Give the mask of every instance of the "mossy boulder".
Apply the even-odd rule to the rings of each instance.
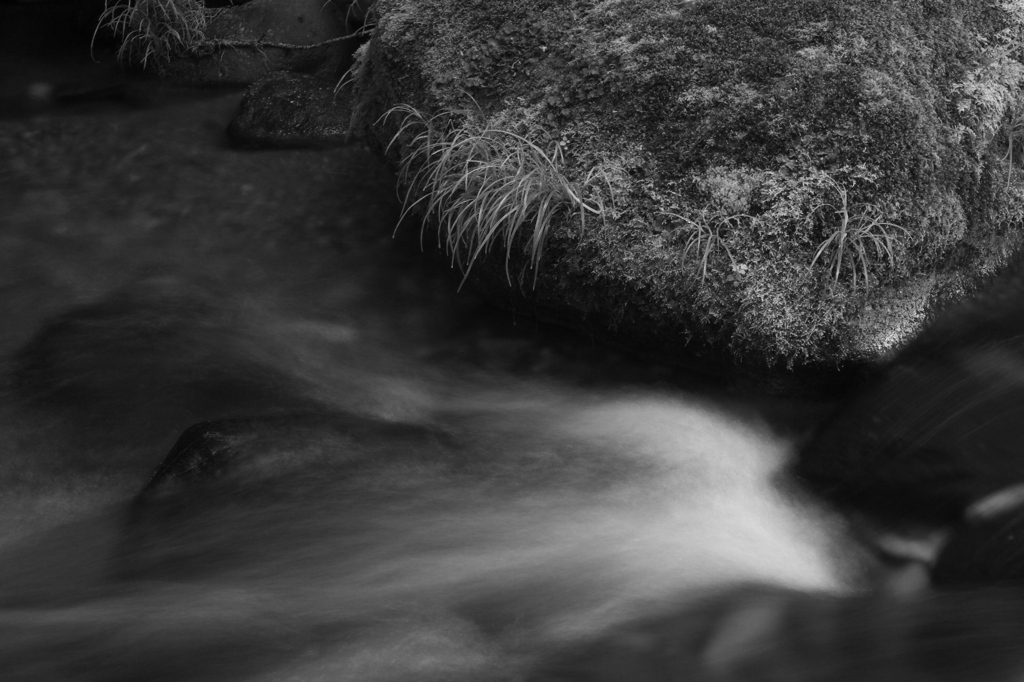
[[[399,169],[405,192],[445,231],[454,223],[445,205],[472,206],[473,196],[498,186],[470,173],[461,187],[439,187],[438,158],[453,141],[503,132],[542,152],[579,201],[555,203],[548,222],[528,221],[518,230],[500,229],[500,198],[473,219],[454,217],[461,232],[441,235],[475,283],[504,304],[604,336],[676,363],[815,374],[875,361],[914,335],[937,307],[961,297],[1001,267],[1021,243],[1024,196],[1021,139],[1024,129],[1021,2],[922,0],[895,3],[878,0],[662,0],[600,1],[377,0],[374,34],[355,64],[355,126]],[[492,149],[464,163],[502,165]],[[488,243],[473,235],[470,224],[495,231]]]

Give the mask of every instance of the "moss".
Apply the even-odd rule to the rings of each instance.
[[[566,175],[578,182],[598,163],[615,169],[614,209],[582,235],[568,223],[552,225],[535,290],[520,286],[514,300],[589,329],[615,328],[620,338],[668,357],[704,352],[741,365],[832,366],[871,360],[915,331],[933,301],[965,291],[981,272],[997,268],[1019,244],[1023,172],[1014,174],[1006,149],[1013,145],[1012,112],[1021,108],[1020,17],[1013,3],[988,1],[770,0],[553,2],[524,0],[501,4],[447,0],[378,0],[378,26],[357,81],[357,121],[372,140],[387,141],[396,130],[377,124],[379,115],[395,103],[408,103],[423,111],[460,110],[475,123],[534,131],[537,145],[562,145]],[[875,215],[902,228],[892,243],[892,259],[875,253],[866,264],[871,286],[840,277],[814,254],[837,227],[832,181],[848,194],[851,215]],[[699,277],[683,257],[687,225],[709,210],[745,218],[731,222]],[[888,328],[863,311],[882,309],[882,302],[896,312]],[[410,151],[399,145],[392,149],[395,164]]]

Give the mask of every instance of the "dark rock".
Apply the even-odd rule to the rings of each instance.
[[[955,531],[941,553],[932,573],[933,583],[937,588],[957,588],[1004,584],[1024,585],[1024,513],[1018,512],[1000,516],[994,519],[964,524]]]
[[[1024,480],[1024,461],[1020,448],[1024,434],[1024,317],[1020,313],[1024,295],[1024,264],[1018,262],[1013,270],[989,283],[984,293],[959,305],[950,307],[915,341],[894,358],[827,421],[800,454],[797,472],[806,482],[836,502],[893,518],[912,518],[931,523],[958,523],[969,505],[997,491]]]
[[[249,84],[270,73],[281,71],[334,74],[344,55],[355,48],[354,41],[341,39],[346,33],[332,3],[319,0],[252,0],[242,5],[222,9],[212,20],[206,30],[206,43],[186,54],[174,57],[161,67],[162,75],[168,78],[203,84]]]
[[[172,278],[156,278],[134,282],[93,303],[78,307],[48,322],[17,354],[13,377],[14,388],[30,406],[57,415],[72,426],[78,440],[110,445],[150,444],[166,446],[182,429],[198,420],[274,412],[292,412],[318,408],[319,402],[310,396],[309,385],[295,376],[293,369],[278,362],[298,340],[277,338],[268,329],[254,330],[249,323],[272,325],[265,320],[247,320],[229,299],[215,295],[203,286],[183,283]]]
[[[164,486],[180,482],[186,483],[211,477],[228,466],[234,457],[235,450],[232,446],[232,436],[236,430],[235,425],[222,421],[215,422],[203,422],[190,427],[182,434],[143,490],[142,499],[152,495],[154,490]]]
[[[309,412],[251,417],[202,422],[185,430],[151,478],[137,500],[137,507],[176,495],[190,496],[190,491],[209,484],[249,489],[264,483],[277,483],[290,472],[306,473],[316,467],[318,476],[340,468],[351,474],[359,462],[380,465],[374,459],[387,452],[391,462],[423,455],[422,448],[446,442],[443,432],[422,425],[392,422],[346,413]],[[313,445],[333,444],[333,450],[327,454]]]
[[[1016,484],[1002,489],[970,505],[965,515],[965,521],[952,532],[936,561],[931,581],[937,588],[958,588],[988,585],[1024,585],[1024,485]]]
[[[348,131],[351,112],[349,97],[335,94],[333,82],[308,75],[279,72],[265,76],[251,86],[242,101],[239,114],[228,127],[227,132],[234,144],[246,147],[310,147],[321,148],[344,144],[349,140]]]
[[[118,561],[121,577],[187,576],[194,572],[216,572],[221,567],[258,561],[267,546],[280,548],[297,547],[347,533],[356,536],[365,531],[367,508],[385,510],[419,504],[413,492],[436,480],[433,475],[459,466],[460,444],[441,430],[415,424],[397,423],[349,414],[320,412],[220,420],[193,425],[183,433],[131,507]],[[421,471],[423,479],[410,481],[402,476],[408,471]],[[289,525],[289,518],[301,524],[301,533]]]

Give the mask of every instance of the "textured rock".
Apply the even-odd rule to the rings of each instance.
[[[205,33],[210,45],[202,46],[193,53],[176,57],[163,67],[163,75],[170,78],[208,84],[249,84],[274,71],[312,72],[319,71],[334,72],[346,49],[350,51],[353,46],[337,39],[346,34],[333,4],[318,0],[252,0],[242,5],[221,10],[211,22]]]
[[[915,335],[936,305],[959,297],[1001,266],[1020,243],[1022,188],[1013,111],[1019,111],[1021,13],[1012,2],[981,1],[885,3],[872,0],[675,2],[667,0],[623,2],[521,0],[510,5],[450,0],[379,0],[375,34],[356,65],[357,125],[382,151],[406,125],[387,155],[396,168],[412,159],[407,182],[427,156],[414,140],[424,124],[404,114],[380,117],[395,105],[406,104],[452,129],[478,134],[487,128],[516,131],[550,154],[563,154],[558,170],[602,216],[580,221],[578,204],[560,212],[540,239],[544,253],[535,271],[518,243],[530,240],[532,227],[523,227],[508,253],[512,278],[506,276],[506,244],[499,240],[475,260],[470,277],[498,302],[613,339],[672,362],[762,370],[775,367],[780,378],[873,362]],[[454,238],[467,263],[466,238]],[[840,233],[848,238],[843,252],[836,249]]]
[[[234,143],[248,147],[331,147],[347,142],[351,111],[349,97],[336,95],[333,82],[310,75],[278,72],[265,76],[250,87],[242,101],[239,115],[229,124],[228,133]]]

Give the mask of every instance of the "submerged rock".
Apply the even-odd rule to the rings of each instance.
[[[951,538],[937,562],[934,572],[934,581],[938,588],[963,588],[997,584],[1019,586],[1024,580],[1024,516],[1019,508],[1012,513],[962,526]]]
[[[997,1],[884,3],[860,0],[569,2],[525,0],[512,6],[450,0],[381,0],[375,4],[376,28],[355,67],[356,126],[401,172],[401,179],[474,283],[501,304],[597,334],[674,363],[777,371],[777,378],[871,363],[914,336],[937,304],[960,297],[1019,247],[1023,202],[1019,146],[1022,13]]]
[[[263,354],[246,331],[243,316],[201,287],[182,283],[173,278],[153,278],[133,282],[93,303],[77,307],[48,321],[16,355],[11,385],[20,397],[36,409],[60,416],[73,427],[78,442],[95,442],[109,449],[119,443],[162,444],[199,418],[210,419],[278,409],[291,411],[315,408],[317,402],[306,394],[302,382],[267,357],[280,356],[280,349]]]
[[[215,284],[168,276],[136,279],[88,304],[77,306],[47,321],[13,358],[10,387],[32,414],[52,417],[77,445],[94,446],[105,461],[133,455],[125,446],[168,447],[190,424],[249,415],[287,415],[338,409],[399,417],[412,416],[390,411],[407,397],[416,403],[417,388],[407,392],[405,381],[387,381],[375,370],[381,347],[366,348],[357,342],[360,332],[352,325],[320,319],[291,317],[234,296]],[[381,390],[394,392],[394,398],[375,399]]]

